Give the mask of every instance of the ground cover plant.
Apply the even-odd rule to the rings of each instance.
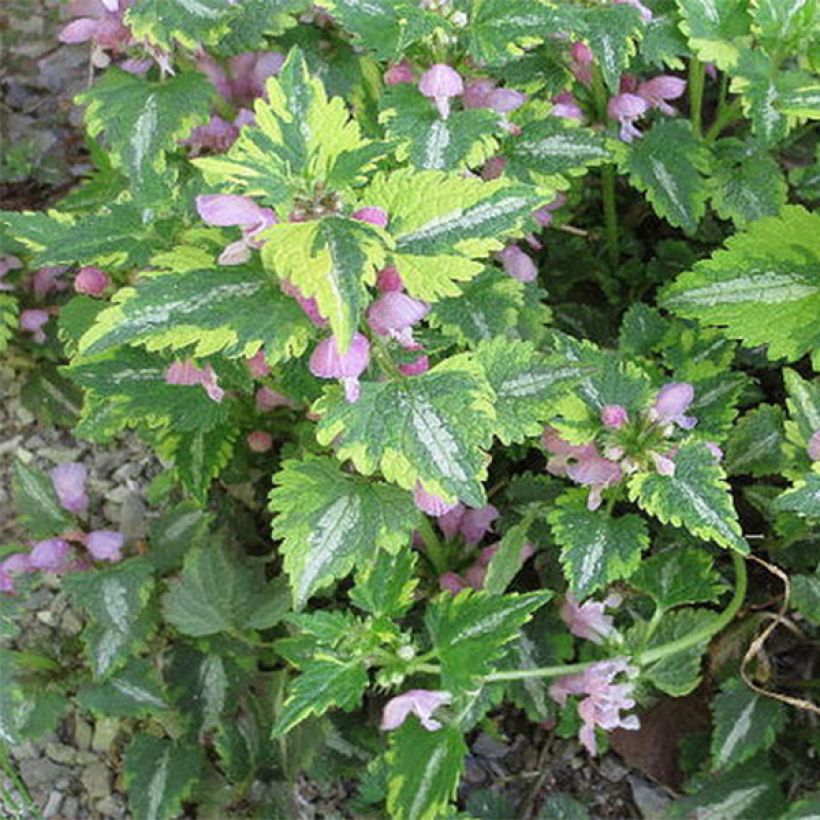
[[[580,742],[592,758],[620,738],[643,737],[663,704],[698,702],[705,717],[667,739],[681,775],[665,817],[807,818],[818,815],[817,647],[820,599],[820,233],[816,129],[820,105],[818,14],[813,0],[637,0],[551,3],[536,0],[92,0],[74,3],[60,41],[90,51],[92,80],[79,98],[93,171],[48,210],[0,212],[0,352],[28,370],[27,397],[44,424],[68,425],[81,438],[115,447],[125,430],[138,433],[165,465],[148,490],[157,515],[144,541],[90,525],[95,498],[83,464],[69,461],[46,473],[21,460],[14,466],[14,499],[21,535],[0,546],[1,651],[0,741],[7,749],[54,728],[69,708],[121,720],[127,735],[121,768],[134,818],[288,816],[287,786],[300,776],[349,781],[348,815],[400,818],[523,816],[498,786],[466,799],[460,788],[471,737],[522,720]],[[29,594],[54,575],[83,619],[80,636],[63,644],[25,645],[17,626]],[[583,805],[542,796],[526,809],[546,817],[585,816]]]

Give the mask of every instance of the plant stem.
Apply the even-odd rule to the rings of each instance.
[[[713,142],[725,128],[740,117],[742,112],[740,98],[736,98],[730,105],[724,107],[715,120],[707,132],[704,140],[708,143]]]
[[[602,167],[602,188],[605,230],[608,258],[610,266],[613,270],[617,269],[619,261],[619,232],[615,193],[615,167],[611,163]]]
[[[440,575],[447,571],[447,565],[444,548],[440,540],[436,534],[428,517],[422,514],[418,529],[425,544],[427,554],[437,574]]]
[[[694,135],[700,139],[702,135],[702,108],[705,74],[705,68],[703,63],[694,57],[689,64],[690,118]]]
[[[743,557],[733,551],[731,555],[736,576],[734,594],[728,605],[717,618],[681,638],[640,653],[631,659],[635,664],[642,666],[684,651],[708,640],[728,625],[733,619],[742,605],[747,589],[747,573]],[[504,671],[489,674],[482,679],[484,683],[518,680],[532,678],[551,678],[581,672],[602,661],[595,661],[555,666]]]

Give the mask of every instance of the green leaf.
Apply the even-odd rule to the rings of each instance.
[[[348,596],[353,604],[373,614],[396,618],[404,615],[414,603],[414,594],[418,581],[414,573],[416,561],[416,553],[404,548],[395,554],[380,549],[371,563],[357,573],[355,585]]]
[[[415,298],[433,302],[444,296],[458,296],[459,291],[455,283],[475,278],[485,267],[478,260],[501,248],[505,237],[522,231],[533,210],[547,202],[551,197],[538,194],[532,187],[500,180],[490,182],[439,171],[416,172],[407,169],[377,176],[366,192],[368,204],[383,208],[389,215],[388,229],[396,244],[391,260],[399,270],[408,293]]]
[[[95,138],[104,133],[111,157],[117,167],[121,167],[129,178],[131,190],[140,202],[150,202],[168,194],[163,178],[166,168],[166,152],[176,149],[178,141],[188,136],[194,127],[207,121],[213,89],[205,75],[195,71],[183,72],[157,83],[114,68],[103,74],[99,81],[77,97],[77,102],[86,107],[85,116],[86,129],[90,137]]]
[[[640,516],[630,514],[615,518],[602,511],[589,511],[586,506],[586,492],[582,490],[571,490],[559,497],[548,517],[554,539],[561,548],[560,559],[565,575],[573,592],[581,600],[612,581],[629,578],[639,566],[642,552],[650,545],[646,524]]]
[[[485,372],[488,381],[496,396],[495,407],[497,415],[495,433],[503,444],[523,442],[527,437],[540,435],[545,424],[553,415],[556,401],[575,387],[589,369],[563,358],[560,354],[548,356],[538,352],[530,342],[499,338],[479,344],[475,355]]]
[[[783,706],[775,700],[761,696],[736,679],[730,679],[712,702],[714,721],[710,750],[713,770],[728,770],[754,756],[757,752],[771,747],[783,725],[786,717]]]
[[[123,669],[103,683],[86,685],[79,690],[77,698],[82,707],[97,715],[120,717],[143,717],[169,708],[166,697],[156,671],[150,662],[141,658],[132,658]]]
[[[702,62],[712,62],[723,71],[732,68],[737,62],[743,50],[742,38],[748,34],[750,24],[749,5],[746,0],[676,0],[683,19],[680,27],[686,35],[690,45]]]
[[[15,506],[20,515],[20,522],[29,534],[35,538],[47,538],[58,535],[67,530],[74,521],[74,517],[61,507],[51,479],[36,468],[27,466],[22,461],[15,461],[13,468],[13,485]]]
[[[583,8],[571,7],[580,24],[576,30],[586,41],[600,68],[607,87],[612,94],[619,93],[621,72],[629,65],[630,60],[636,53],[636,44],[642,35],[644,25],[638,11],[627,4],[622,5],[596,6]]]
[[[239,430],[232,424],[219,424],[210,429],[196,429],[178,434],[172,433],[164,437],[157,447],[159,454],[164,458],[174,463],[176,476],[179,482],[200,504],[204,504],[213,481],[230,462]]]
[[[343,660],[330,656],[322,656],[309,661],[290,685],[287,698],[272,730],[273,737],[281,737],[311,715],[320,716],[334,706],[349,712],[359,705],[368,682],[365,664],[360,660]]]
[[[429,605],[425,617],[425,623],[441,661],[441,677],[443,688],[455,693],[464,692],[476,686],[476,678],[487,674],[493,670],[495,662],[502,656],[505,645],[517,637],[521,628],[530,618],[535,610],[549,600],[552,594],[548,591],[520,594],[492,595],[465,590],[454,597],[448,594],[443,595]]]
[[[283,540],[284,567],[289,576],[296,608],[301,608],[316,591],[349,574],[354,567],[364,569],[374,561],[379,549],[394,553],[409,546],[419,515],[411,496],[401,489],[379,482],[374,482],[342,471],[336,459],[308,457],[305,461],[286,461],[274,478],[274,487],[269,498],[269,507],[273,515],[273,537]]]
[[[640,57],[649,64],[660,69],[666,67],[676,70],[681,70],[686,67],[682,58],[690,55],[685,38],[679,28],[674,14],[660,16],[656,15],[646,25],[645,32],[640,44]]]
[[[468,54],[479,64],[497,64],[509,61],[511,57],[520,53],[523,45],[531,46],[545,37],[547,32],[555,30],[557,19],[554,9],[538,0],[481,0],[470,5],[469,24],[465,30]]]
[[[656,213],[674,226],[679,227],[689,233],[694,233],[704,212],[709,190],[704,175],[710,167],[708,151],[693,134],[690,125],[684,120],[666,119],[656,123],[643,137],[632,143],[625,155],[623,165],[631,184],[646,194]]]
[[[760,757],[736,768],[725,774],[721,773],[709,779],[700,779],[696,791],[692,794],[674,801],[666,810],[665,820],[687,820],[698,816],[718,820],[749,820],[753,818],[779,818],[786,804],[780,789],[775,771],[766,757]]]
[[[387,136],[400,143],[396,156],[401,161],[408,160],[413,167],[422,170],[453,170],[468,166],[474,167],[483,163],[496,150],[497,142],[494,135],[499,129],[499,115],[488,109],[473,109],[451,112],[447,119],[441,118],[432,100],[425,97],[413,85],[401,84],[388,89],[383,98],[383,109],[378,120],[386,127]]]
[[[644,673],[647,680],[662,691],[674,697],[681,697],[693,691],[699,685],[702,657],[709,643],[708,637],[695,646],[681,652],[665,657],[651,665]],[[715,613],[703,609],[683,608],[666,614],[660,623],[649,644],[651,648],[679,639],[699,629],[716,617]]]
[[[441,329],[444,334],[469,347],[475,347],[478,342],[506,335],[517,323],[519,312],[524,303],[524,284],[498,269],[487,267],[474,279],[464,284],[458,296],[445,298],[435,303],[428,317],[430,325]]]
[[[78,360],[64,370],[70,379],[90,391],[90,396],[86,395],[85,420],[90,412],[97,408],[96,401],[103,402],[108,424],[113,431],[136,425],[154,427],[170,423],[176,432],[209,431],[225,419],[229,411],[227,402],[214,402],[200,385],[171,385],[166,383],[166,372],[172,360],[162,356],[133,348],[122,348],[92,359]]]
[[[180,578],[170,584],[164,600],[164,610],[167,621],[184,634],[198,637],[224,632],[231,633],[245,629],[254,612],[262,606],[268,596],[261,567],[241,563],[238,557],[214,544],[196,548],[187,553]]]
[[[362,384],[360,398],[353,404],[346,402],[338,390],[332,389],[316,404],[316,411],[321,417],[316,436],[324,446],[336,441],[337,457],[342,460],[350,458],[360,474],[370,475],[380,469],[386,479],[412,491],[420,481],[426,490],[450,499],[459,498],[474,508],[485,504],[481,482],[486,476],[485,448],[489,446],[494,427],[493,394],[486,382],[479,366],[463,353],[446,360],[422,375],[383,382]]]
[[[465,758],[468,751],[461,732],[457,727],[449,726],[430,732],[423,728],[413,717],[390,734],[390,746],[387,756],[389,768],[387,805],[390,816],[396,820],[437,820],[447,815],[449,803],[454,800]]]
[[[160,518],[152,522],[148,530],[148,540],[150,551],[147,557],[158,572],[166,572],[180,567],[186,552],[191,548],[201,543],[212,523],[213,516],[193,501],[184,501],[164,512]]]
[[[806,448],[814,432],[820,428],[820,379],[808,380],[801,377],[796,371],[786,367],[783,371],[783,378],[787,393],[786,403],[789,411],[790,420],[785,423],[787,437],[790,442],[802,450]]]
[[[258,100],[255,109],[256,125],[243,127],[237,140],[225,155],[194,159],[194,164],[201,168],[209,185],[221,184],[246,195],[262,197],[266,204],[280,208],[283,213],[290,211],[296,198],[307,193],[311,197],[318,192],[316,185],[321,182],[325,190],[333,191],[353,185],[390,146],[362,139],[357,122],[351,117],[344,100],[339,97],[328,99],[321,81],[309,75],[306,62],[299,49],[293,49],[278,76],[267,81],[267,100]]]
[[[644,560],[638,569],[629,579],[630,586],[652,597],[659,608],[666,610],[685,604],[702,603],[710,603],[717,600],[725,587],[713,565],[713,559],[709,553],[698,547],[676,545]]]
[[[502,537],[497,550],[488,565],[483,587],[487,592],[494,595],[502,594],[513,580],[523,565],[525,559],[522,553],[529,539],[529,533],[532,522],[531,517],[525,519],[511,527]]]
[[[785,137],[788,131],[788,125],[785,115],[779,110],[778,67],[771,58],[758,49],[746,49],[742,51],[730,85],[730,92],[741,95],[743,113],[752,120],[752,132],[767,147],[773,146]]]
[[[758,0],[752,8],[753,21],[757,29],[760,41],[766,45],[767,50],[771,51],[772,47],[784,49],[785,53],[794,53],[800,41],[810,36],[816,21],[817,6],[814,0]]]
[[[169,663],[164,669],[169,691],[185,721],[186,727],[192,729],[200,740],[217,725],[223,712],[232,705],[231,677],[221,656],[199,652],[189,645],[177,642],[173,647]]]
[[[675,473],[672,477],[654,473],[640,472],[633,475],[629,482],[629,496],[647,513],[659,519],[662,523],[683,526],[697,537],[746,554],[750,548],[743,537],[724,473],[707,447],[697,441],[682,445],[674,457]]]
[[[182,803],[191,794],[198,779],[201,762],[201,754],[198,747],[186,741],[172,741],[145,734],[138,734],[126,749],[124,769],[125,782],[129,797],[129,804],[135,820],[171,820],[179,815]]]
[[[304,296],[316,299],[321,315],[327,317],[342,349],[346,351],[357,328],[367,300],[367,294],[364,285],[374,285],[377,271],[385,264],[384,234],[364,222],[333,216],[327,216],[319,220],[301,223],[285,223],[272,226],[265,234],[267,241],[262,250],[262,258],[265,266],[297,287]]]
[[[810,622],[816,625],[820,624],[820,567],[812,574],[796,574],[791,576],[791,605]]]
[[[16,299],[8,293],[0,293],[0,353],[5,352],[8,346],[8,342],[13,336],[18,327],[18,307]]]
[[[55,211],[44,212],[0,212],[0,225],[7,226],[11,235],[25,245],[33,254],[29,262],[34,267],[61,265],[98,265],[108,270],[127,269],[146,265],[157,249],[157,238],[150,229],[150,223],[142,218],[149,216],[141,212],[132,202],[122,202],[108,206],[96,214],[79,218]],[[174,232],[167,232],[172,240]]]
[[[508,162],[504,172],[519,178],[536,182],[540,177],[557,174],[582,175],[588,167],[597,166],[609,160],[611,156],[604,137],[591,129],[569,125],[559,117],[549,117],[524,124],[520,134],[505,141],[504,155]]]
[[[709,182],[713,207],[721,218],[732,220],[737,227],[742,228],[748,223],[766,216],[776,216],[786,203],[787,183],[776,160],[761,147],[752,142],[744,143],[735,139],[722,139],[713,146],[715,161],[713,165],[714,170]]]
[[[729,475],[750,475],[758,477],[778,474],[784,465],[783,445],[785,440],[784,423],[784,415],[781,407],[775,405],[761,404],[751,410],[738,421],[730,436],[726,453],[725,466]]]
[[[80,340],[80,352],[85,355],[100,353],[122,344],[140,344],[151,350],[186,348],[193,356],[204,357],[221,351],[228,356],[252,356],[263,344],[269,364],[304,353],[313,332],[312,325],[293,299],[287,296],[259,269],[241,266],[215,267],[208,269],[142,274],[136,287],[121,288],[113,297],[112,306],[98,314],[95,323]]]
[[[619,348],[624,352],[638,356],[650,357],[660,346],[669,329],[670,321],[662,316],[659,311],[641,302],[636,302],[631,305],[624,314],[621,324],[619,335]]]
[[[740,339],[746,347],[768,345],[768,355],[773,360],[783,357],[793,361],[820,346],[820,328],[815,320],[820,310],[820,254],[813,239],[820,231],[820,216],[797,206],[786,206],[778,217],[769,217],[756,221],[744,231],[728,239],[724,249],[697,263],[691,271],[682,274],[662,293],[662,306],[684,317],[723,327],[727,336]]]
[[[820,519],[820,473],[809,473],[804,480],[796,482],[792,489],[786,491],[776,498],[772,508],[777,511],[788,511],[809,519]]]
[[[82,635],[95,679],[104,679],[126,664],[134,652],[147,638],[155,623],[155,613],[148,608],[154,584],[153,569],[144,558],[132,558],[110,568],[96,570],[92,573],[77,573],[66,577],[64,584],[74,606],[81,608],[88,614],[89,620]]]
[[[239,15],[241,6],[235,9],[221,0],[139,0],[128,9],[125,20],[137,40],[146,39],[165,51],[173,51],[176,41],[191,50],[201,46],[217,44],[222,36],[228,33],[231,18]]]

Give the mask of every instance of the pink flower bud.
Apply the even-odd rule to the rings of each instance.
[[[504,114],[514,111],[523,105],[527,100],[527,95],[521,92],[508,88],[498,88],[490,92],[488,99],[488,107],[497,113]]]
[[[473,109],[490,107],[490,100],[491,94],[496,87],[496,82],[488,78],[479,78],[467,82],[464,86],[462,103],[465,109]]]
[[[610,98],[607,109],[610,118],[616,120],[621,124],[620,137],[625,142],[630,142],[635,138],[643,135],[635,126],[633,122],[643,116],[648,109],[648,104],[643,98],[631,93],[621,93]]]
[[[605,607],[613,608],[619,606],[622,600],[620,596],[616,594],[611,595],[601,603],[590,600],[580,605],[573,595],[568,592],[558,614],[566,624],[573,635],[600,644],[606,639],[615,634],[612,616],[605,615]]]
[[[257,430],[250,433],[246,439],[247,444],[250,450],[257,453],[262,453],[270,451],[273,445],[273,438],[268,432]]]
[[[356,211],[351,215],[353,219],[371,224],[380,228],[386,228],[388,221],[388,215],[382,208],[369,206],[360,209]]]
[[[252,376],[257,379],[264,378],[270,374],[271,369],[266,360],[264,349],[260,348],[253,357],[245,359],[245,363]]]
[[[529,282],[534,281],[537,277],[538,271],[533,260],[516,245],[512,244],[504,248],[498,255],[505,271],[511,276],[521,282]]]
[[[120,532],[108,530],[99,530],[88,533],[85,540],[85,544],[86,548],[93,558],[100,561],[119,562],[122,558],[122,549],[124,545],[124,536]]]
[[[497,508],[489,504],[479,508],[465,510],[459,528],[467,544],[477,545],[492,528],[493,522],[497,520],[500,514]]]
[[[422,726],[429,731],[440,730],[442,723],[432,718],[433,713],[439,708],[452,702],[452,696],[449,692],[415,689],[393,698],[384,707],[381,725],[381,730],[392,730],[401,726],[410,714],[414,714],[419,720]]]
[[[77,293],[83,294],[95,297],[101,295],[111,284],[111,280],[107,273],[95,267],[85,267],[80,269],[74,281],[74,288]]]
[[[432,493],[427,492],[421,482],[417,482],[415,486],[413,497],[417,508],[427,514],[436,517],[441,517],[456,507],[457,502],[451,503]]]
[[[40,343],[45,342],[46,338],[45,332],[42,329],[49,319],[49,313],[44,310],[38,309],[28,309],[21,312],[19,319],[20,328],[25,331],[31,333],[34,341]]]
[[[813,433],[809,440],[807,448],[808,457],[814,462],[820,461],[820,430]]]
[[[196,208],[201,218],[210,225],[222,227],[233,226],[253,226],[264,220],[263,209],[255,201],[248,197],[239,195],[215,194],[213,195],[201,195],[196,197]]]
[[[580,122],[584,122],[584,115],[582,109],[571,92],[563,92],[552,98],[553,106],[549,113],[550,115]]]
[[[355,402],[358,398],[360,393],[358,378],[366,369],[369,363],[369,342],[362,334],[356,333],[353,337],[349,350],[344,354],[340,352],[336,338],[331,336],[321,341],[314,350],[310,358],[309,367],[312,374],[320,378],[336,378],[342,381],[348,402]]]
[[[559,192],[551,202],[533,212],[533,218],[543,227],[547,227],[551,224],[553,217],[553,212],[558,210],[566,204],[567,198],[565,194]]]
[[[441,574],[438,579],[439,585],[441,589],[455,595],[467,587],[463,579],[456,573],[449,571],[448,572]]]
[[[77,462],[71,462],[58,465],[50,472],[51,481],[61,506],[68,511],[78,515],[85,513],[89,502],[85,487],[87,472],[85,466]]]
[[[653,452],[650,456],[659,475],[670,477],[675,476],[675,463],[672,458]]]
[[[68,562],[67,560],[71,549],[67,541],[60,538],[53,538],[37,542],[29,554],[29,564],[32,568],[50,572],[60,572],[67,568]]]
[[[438,517],[437,524],[443,535],[448,539],[452,539],[459,531],[462,519],[466,511],[464,505],[458,503],[446,513]]]
[[[377,278],[376,287],[381,293],[385,293],[395,291],[400,291],[404,289],[404,285],[400,275],[396,267],[391,265],[379,271]]]
[[[66,272],[67,267],[63,266],[58,266],[54,267],[43,267],[34,272],[32,279],[32,284],[35,295],[39,298],[43,298],[44,296],[53,291],[63,291],[66,287],[66,283],[61,280],[62,275]]]
[[[217,385],[217,376],[209,362],[202,370],[191,360],[185,361],[176,361],[169,366],[166,372],[166,383],[172,385],[182,385],[186,386],[201,385],[212,400],[220,403],[224,397],[224,390]]]
[[[414,299],[399,291],[384,293],[367,310],[367,321],[372,330],[379,335],[393,338],[406,348],[414,349],[418,347],[413,339],[411,327],[425,317],[430,309],[429,305],[419,300]]]
[[[667,104],[666,100],[677,99],[683,95],[687,84],[685,80],[669,75],[660,75],[645,82],[641,83],[637,90],[637,94],[642,98],[652,107],[656,108],[668,116],[674,115],[676,111],[673,107]]]
[[[384,74],[384,80],[386,84],[391,86],[401,84],[408,84],[413,82],[413,70],[411,64],[407,61],[403,61],[390,67]]]
[[[255,398],[255,402],[257,409],[263,412],[267,412],[279,407],[283,406],[292,408],[294,405],[291,399],[267,387],[261,387],[256,393]]]
[[[505,169],[507,162],[505,157],[498,155],[488,159],[483,168],[481,174],[481,178],[485,181],[491,181],[501,177]]]
[[[587,45],[581,42],[574,42],[570,50],[571,60],[571,71],[578,81],[587,86],[591,85],[592,77],[592,67],[594,60],[592,52]]]
[[[423,374],[429,370],[429,360],[427,355],[421,355],[412,362],[398,365],[398,368],[401,373],[406,376],[414,376]]]
[[[424,96],[433,99],[442,118],[446,120],[449,115],[450,107],[449,100],[453,97],[461,95],[465,89],[459,73],[449,66],[444,64],[435,64],[423,75],[419,83],[419,90]]]
[[[601,408],[600,412],[602,423],[607,427],[613,429],[620,429],[623,425],[627,423],[629,419],[627,409],[620,405],[606,405]]]

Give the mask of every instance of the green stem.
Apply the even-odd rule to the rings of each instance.
[[[694,57],[689,64],[690,118],[694,135],[700,139],[702,135],[702,108],[705,74],[705,68],[703,63]]]
[[[709,639],[726,627],[734,618],[742,605],[747,589],[747,573],[743,557],[736,552],[732,552],[732,559],[736,576],[735,590],[732,598],[726,608],[717,618],[708,622],[702,627],[678,639],[640,653],[631,659],[636,665],[643,666],[661,659],[687,650]],[[484,683],[519,680],[531,678],[551,678],[584,671],[601,660],[573,664],[504,671],[489,674],[482,679]]]
[[[427,554],[437,574],[440,575],[447,571],[447,563],[444,548],[440,540],[436,534],[428,517],[422,514],[418,529],[425,544]]]
[[[742,113],[741,102],[741,98],[736,98],[730,105],[726,106],[719,114],[707,132],[705,138],[707,143],[713,142],[728,125],[739,119]]]

